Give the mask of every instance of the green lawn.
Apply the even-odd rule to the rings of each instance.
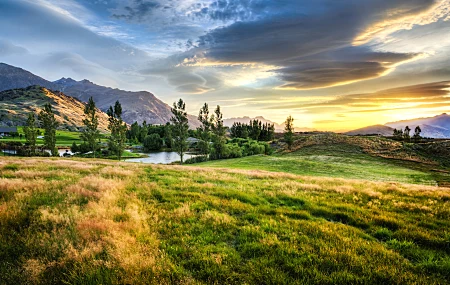
[[[88,159],[24,158],[0,158],[0,284],[331,284],[448,284],[450,277],[450,189],[419,185],[299,176],[283,173],[192,167],[147,165]]]
[[[279,154],[275,154],[271,156],[258,155],[235,159],[211,161],[196,165],[203,167],[210,167],[231,168],[253,170],[251,169],[291,173],[296,174],[329,177],[333,177],[353,179],[364,179],[376,181],[393,181],[422,184],[427,184],[436,185],[436,173],[432,173],[426,169],[421,169],[420,163],[408,162],[397,162],[393,160],[370,156],[364,153],[357,147],[343,144],[337,145],[317,145],[303,148],[293,153]]]
[[[57,142],[57,146],[65,146],[69,147],[74,143],[79,144],[83,142],[80,137],[81,132],[74,132],[68,131],[58,130],[56,131],[57,137],[56,136]],[[21,141],[19,142],[25,143],[25,137],[23,131],[23,127],[18,127],[18,131],[19,135],[22,134],[22,139],[19,138],[21,137],[10,138],[6,138],[0,139],[0,142],[17,141]],[[43,139],[37,139],[37,143],[38,145],[42,145],[43,143]],[[103,134],[101,140],[102,141],[106,141]],[[44,134],[44,130],[40,128],[42,135]]]

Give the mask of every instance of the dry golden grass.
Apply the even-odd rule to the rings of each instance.
[[[156,284],[243,283],[295,283],[296,278],[304,277],[307,283],[357,283],[356,275],[364,283],[382,282],[396,284],[421,283],[438,284],[445,278],[447,252],[438,248],[450,238],[445,217],[450,216],[450,189],[409,184],[301,176],[292,174],[192,167],[132,164],[90,160],[21,159],[0,159],[0,241],[8,253],[1,256],[11,259],[8,264],[0,262],[0,273],[7,277],[7,285],[16,279],[23,283],[35,284],[49,282],[46,276],[58,276],[55,280],[71,283]],[[415,259],[410,258],[408,250],[389,247],[388,241],[410,242],[417,251]],[[23,252],[15,253],[18,248],[24,248]],[[13,253],[20,257],[13,260]]]

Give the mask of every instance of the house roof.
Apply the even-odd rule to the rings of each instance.
[[[5,133],[18,132],[17,127],[8,127],[0,126],[0,133]]]
[[[199,142],[199,139],[191,137],[188,137],[186,140],[187,142],[192,143]]]

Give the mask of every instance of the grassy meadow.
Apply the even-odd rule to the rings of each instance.
[[[147,165],[87,159],[0,158],[0,284],[446,284],[450,278],[450,189],[416,184],[305,176],[293,174],[249,170],[215,169],[204,167],[191,167]],[[393,171],[408,182],[426,181],[428,176],[398,168]],[[344,177],[359,178],[350,175],[353,170],[346,169]],[[381,173],[384,165],[371,167]],[[354,170],[365,168],[363,161]],[[357,157],[347,157],[358,162]]]
[[[292,174],[353,179],[362,179],[376,181],[392,181],[417,184],[430,185],[450,185],[450,174],[445,171],[434,171],[442,168],[435,163],[427,163],[396,158],[387,158],[368,153],[358,145],[353,145],[346,143],[337,143],[335,144],[317,144],[305,146],[294,151],[290,152],[281,151],[270,156],[260,155],[234,159],[209,161],[197,165],[203,167],[228,168],[250,170],[264,170],[268,171],[292,173]]]

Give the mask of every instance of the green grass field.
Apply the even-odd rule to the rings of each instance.
[[[317,145],[306,147],[294,152],[277,154],[270,156],[259,155],[235,159],[211,161],[196,165],[203,167],[232,168],[250,170],[262,170],[291,173],[295,174],[353,179],[363,179],[377,181],[392,181],[431,185],[435,185],[439,181],[447,179],[448,174],[438,173],[429,170],[438,167],[433,165],[429,166],[421,163],[405,161],[401,161],[371,156],[363,152],[356,146],[341,144],[334,145]]]
[[[80,137],[81,132],[73,132],[67,131],[57,130],[56,135],[57,133],[57,146],[62,147],[62,146],[69,147],[74,143],[79,144],[83,142]],[[18,133],[23,135],[21,140],[20,137],[10,138],[12,137],[6,138],[4,138],[0,139],[0,142],[17,141],[24,143],[26,142],[25,137],[23,131],[23,127],[18,127]],[[37,139],[37,143],[38,145],[42,145],[43,143],[43,139]],[[105,141],[107,140],[103,137],[102,136],[101,141]],[[42,135],[44,134],[44,130],[42,129],[41,128]]]
[[[312,177],[284,173],[191,167],[147,165],[88,159],[14,158],[0,158],[0,279],[2,284],[446,284],[450,278],[450,189],[430,186],[336,178]],[[394,171],[398,177],[408,177],[408,172],[399,168]],[[346,177],[353,177],[350,169],[345,169]],[[383,164],[374,169],[382,174]],[[366,164],[360,160],[357,170]]]

